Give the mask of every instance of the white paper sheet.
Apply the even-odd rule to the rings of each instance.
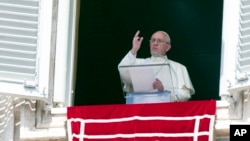
[[[153,83],[156,79],[154,75],[154,71],[153,67],[134,67],[130,69],[129,70],[132,82],[133,88],[134,88],[134,92],[153,92],[157,90],[153,89]]]

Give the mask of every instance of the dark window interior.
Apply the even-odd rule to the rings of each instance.
[[[74,105],[87,105],[110,104],[120,104],[125,102],[121,86],[117,65],[127,52],[131,49],[132,39],[136,31],[140,30],[144,40],[137,57],[149,57],[149,40],[152,33],[158,30],[163,30],[169,33],[172,44],[172,48],[167,54],[169,58],[184,64],[187,68],[196,92],[192,99],[193,100],[219,99],[219,83],[220,67],[221,45],[222,24],[223,4],[223,0],[139,0],[82,0],[81,3],[79,30],[78,57],[76,87]]]

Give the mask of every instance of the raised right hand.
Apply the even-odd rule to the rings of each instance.
[[[134,36],[132,43],[132,46],[131,53],[135,55],[137,53],[141,46],[142,40],[143,42],[143,37],[139,37],[139,35],[140,31],[138,30]]]

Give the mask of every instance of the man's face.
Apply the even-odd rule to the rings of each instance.
[[[151,36],[150,43],[150,51],[152,56],[158,56],[165,55],[166,53],[171,47],[170,43],[167,42],[167,36],[162,32],[156,32]]]

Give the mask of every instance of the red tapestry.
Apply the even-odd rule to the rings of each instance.
[[[75,106],[67,108],[68,136],[71,141],[213,141],[213,135],[214,121],[216,109],[216,100],[208,100],[206,101],[200,101],[178,102],[169,103],[149,104],[125,104],[109,105],[87,106]]]

